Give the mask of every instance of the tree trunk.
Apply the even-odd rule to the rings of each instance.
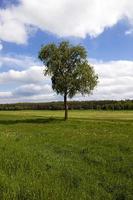
[[[67,99],[67,94],[64,94],[64,106],[65,114],[64,119],[67,120],[68,118],[68,112]]]

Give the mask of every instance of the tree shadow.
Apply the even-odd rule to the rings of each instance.
[[[37,118],[21,119],[10,119],[0,120],[0,125],[5,125],[22,124],[46,124],[55,123],[59,123],[64,121],[64,118],[54,117],[50,117],[46,118]],[[133,122],[133,120],[117,119],[118,120],[114,119],[100,118],[101,119],[96,118],[92,119],[94,118],[89,119],[91,118],[77,118],[73,117],[68,121],[78,122],[76,123],[81,122],[83,121],[87,123],[88,122],[94,122],[92,123],[97,122],[95,123],[100,122],[104,123],[103,122],[103,121],[106,122],[114,123],[119,122],[124,123],[122,122],[126,123],[130,123]]]
[[[47,124],[55,122],[59,122],[64,121],[64,120],[60,118],[56,118],[50,117],[48,118],[39,118],[29,119],[25,119],[11,120],[0,120],[0,124],[3,125],[11,125],[16,124],[23,123],[26,124],[24,123],[28,124],[32,123],[33,124]]]

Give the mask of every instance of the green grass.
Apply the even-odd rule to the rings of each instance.
[[[67,121],[62,120],[64,113],[61,111],[6,111],[0,113],[0,200],[133,200],[133,112],[131,111],[108,112],[100,111],[69,111],[70,119]]]

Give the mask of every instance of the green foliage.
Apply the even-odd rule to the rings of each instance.
[[[133,100],[127,100],[115,101],[109,100],[105,100],[103,101],[68,101],[68,106],[70,110],[80,109],[81,110],[93,109],[94,110],[133,110]],[[0,110],[63,110],[64,108],[63,102],[47,102],[43,103],[25,103],[7,104],[0,104]]]
[[[1,111],[0,114],[0,200],[85,200],[133,200],[133,141],[133,111],[118,111],[114,112],[108,111],[70,111],[70,118],[66,123],[60,118],[64,115],[62,111],[7,111],[5,112]]]
[[[58,93],[56,94],[66,95],[70,98],[71,98],[77,93],[81,93],[82,95],[86,94],[90,94],[91,92],[97,84],[97,81],[98,77],[95,73],[93,67],[88,64],[87,57],[87,53],[84,47],[80,46],[81,45],[73,46],[68,42],[64,41],[59,44],[60,45],[50,44],[43,47],[42,47],[39,53],[39,59],[42,61],[46,68],[44,72],[44,75],[49,75],[51,76],[52,84],[52,88]]]

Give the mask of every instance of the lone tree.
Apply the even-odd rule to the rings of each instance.
[[[52,43],[42,47],[39,53],[39,58],[43,63],[45,66],[44,75],[47,75],[51,76],[52,86],[53,90],[58,94],[64,95],[64,97],[65,121],[68,117],[68,113],[67,98],[71,98],[78,93],[81,93],[82,95],[86,94],[90,94],[91,92],[97,84],[98,77],[95,73],[93,67],[89,64],[88,63],[87,57],[87,53],[84,47],[79,45],[75,46],[71,45],[68,41],[64,41],[57,45],[56,45]]]

